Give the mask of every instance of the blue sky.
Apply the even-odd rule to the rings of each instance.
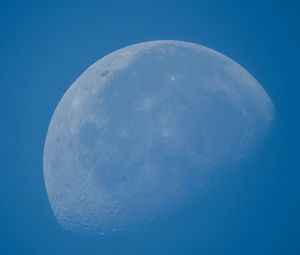
[[[147,254],[274,254],[300,254],[299,123],[299,86],[300,4],[296,1],[173,1],[0,1],[0,24],[1,38],[0,43],[1,127],[0,214],[0,254]],[[241,165],[235,170],[222,170],[214,175],[201,200],[201,205],[193,205],[182,209],[169,220],[149,227],[145,232],[109,235],[99,237],[80,235],[65,231],[57,223],[51,211],[44,185],[42,159],[44,142],[49,122],[56,105],[70,84],[89,66],[100,58],[114,50],[133,43],[159,39],[172,39],[190,41],[210,47],[227,55],[246,68],[264,87],[274,102],[277,113],[276,124],[271,137],[254,161]]]

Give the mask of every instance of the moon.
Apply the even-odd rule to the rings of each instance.
[[[57,220],[64,228],[76,231],[108,231],[127,228],[132,225],[143,223],[176,208],[191,196],[191,190],[201,185],[209,169],[213,170],[223,165],[243,159],[254,153],[270,128],[274,115],[274,107],[270,98],[261,85],[241,66],[221,53],[194,43],[168,40],[170,41],[153,41],[135,44],[116,51],[104,57],[88,68],[68,89],[57,106],[50,123],[44,147],[44,177],[47,192],[52,209]]]

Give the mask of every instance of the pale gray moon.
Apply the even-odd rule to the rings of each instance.
[[[131,225],[143,223],[175,208],[189,198],[191,188],[200,185],[208,170],[215,171],[218,166],[239,160],[255,152],[257,146],[268,132],[274,117],[274,108],[271,100],[261,85],[241,66],[229,58],[211,49],[192,43],[177,41],[150,41],[129,46],[116,51],[102,58],[86,70],[69,88],[59,103],[53,115],[47,134],[44,150],[44,175],[47,192],[52,209],[59,223],[67,229],[83,231],[106,231],[125,228]]]

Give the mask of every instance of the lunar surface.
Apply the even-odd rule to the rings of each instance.
[[[253,154],[270,127],[274,113],[273,105],[269,97],[260,84],[241,66],[229,58],[213,50],[196,44],[177,41],[152,41],[128,46],[105,56],[90,67],[72,84],[59,103],[53,115],[47,134],[44,151],[44,177],[50,204],[59,223],[67,229],[82,231],[108,231],[126,228],[130,225],[139,224],[163,214],[175,208],[189,198],[191,189],[200,186],[208,171],[214,171],[224,164],[229,164]]]

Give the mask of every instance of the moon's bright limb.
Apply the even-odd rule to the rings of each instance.
[[[177,204],[195,176],[202,174],[207,167],[233,161],[248,155],[269,127],[274,114],[272,102],[262,87],[246,70],[229,58],[213,50],[196,44],[176,41],[154,41],[132,45],[114,52],[104,57],[86,70],[67,91],[57,106],[49,127],[44,150],[44,176],[49,199],[56,218],[66,228],[82,230],[98,230],[124,226],[150,218],[171,208]]]

